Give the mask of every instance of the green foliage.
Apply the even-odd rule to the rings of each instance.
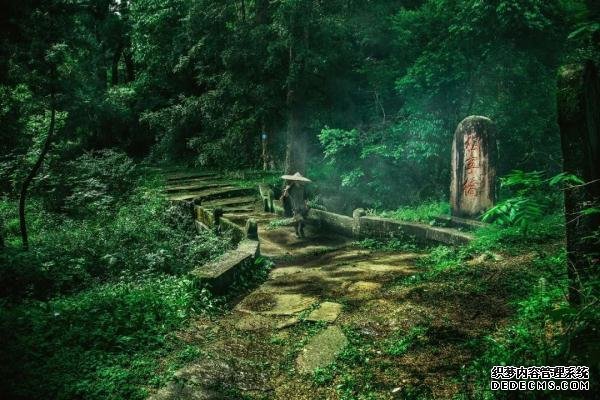
[[[148,381],[152,385],[160,384],[168,377],[165,372],[158,369],[154,359],[179,343],[168,333],[180,327],[195,310],[201,310],[210,305],[199,301],[196,297],[197,290],[191,280],[165,276],[160,278],[141,278],[136,281],[99,285],[70,297],[58,298],[45,302],[33,301],[5,310],[0,319],[4,346],[2,368],[2,377],[4,388],[11,381],[11,391],[13,398],[67,398],[80,397],[92,399],[123,398],[140,399],[146,397],[147,393],[143,387]]]
[[[135,188],[128,202],[122,202],[114,214],[98,209],[86,219],[68,219],[59,215],[43,214],[35,202],[31,204],[29,210],[31,229],[35,234],[32,238],[33,250],[25,253],[10,248],[0,255],[0,260],[3,267],[0,274],[4,296],[32,296],[41,299],[51,294],[76,291],[98,279],[102,280],[158,273],[181,274],[210,259],[222,254],[230,245],[227,241],[218,238],[207,232],[196,236],[187,210],[169,204],[159,191],[150,187]],[[14,202],[8,202],[0,209],[8,213],[2,216],[9,227],[14,227],[6,239],[16,247],[19,243],[18,238],[16,207]]]
[[[291,226],[295,223],[293,218],[280,218],[282,219],[277,219],[270,221],[266,228],[268,230],[272,230],[277,229],[283,227]]]
[[[585,326],[598,318],[576,316],[575,310],[571,309],[565,299],[562,287],[565,282],[561,280],[549,282],[541,277],[531,295],[516,304],[517,309],[515,317],[510,324],[492,335],[486,337],[477,344],[478,351],[483,353],[464,370],[463,378],[473,385],[473,393],[476,397],[489,398],[489,375],[492,365],[512,365],[516,366],[541,365],[558,365],[563,361],[571,340],[576,336],[572,332],[565,334],[563,327],[569,325],[578,320],[577,324],[581,325],[581,321],[585,321]],[[565,261],[564,256],[553,262],[554,267],[563,267]]]
[[[316,385],[320,386],[324,386],[331,383],[335,377],[336,373],[335,364],[329,366],[324,368],[316,368],[313,372],[313,381]]]
[[[386,350],[386,353],[392,356],[400,356],[405,353],[420,340],[422,340],[423,335],[426,335],[427,329],[419,326],[415,326],[410,329],[406,334],[402,335],[398,335],[391,339]]]
[[[417,250],[418,246],[413,237],[406,235],[406,236],[391,238],[387,240],[382,241],[375,239],[368,238],[355,242],[354,241],[354,245],[360,248],[364,248],[369,250],[380,251],[396,252],[401,251],[413,251]]]
[[[533,199],[525,197],[516,197],[500,202],[485,213],[482,218],[483,222],[488,222],[492,221],[500,225],[515,226],[519,226],[525,230],[531,222],[540,218],[543,214],[543,210],[540,204]]]
[[[163,197],[160,181],[152,175],[144,176],[140,185],[133,185],[132,173],[139,172],[123,155],[109,152],[102,157],[87,155],[74,163],[70,182],[82,191],[90,190],[89,181],[103,182],[102,189],[93,199],[110,198],[103,206],[76,207],[76,217],[44,211],[39,200],[31,202],[28,210],[33,249],[24,253],[20,247],[15,201],[7,199],[0,201],[0,218],[7,221],[7,246],[0,255],[0,280],[2,288],[1,338],[4,348],[1,358],[2,386],[10,389],[9,395],[15,399],[62,398],[113,399],[140,399],[148,397],[147,388],[161,385],[172,376],[174,366],[199,355],[197,350],[187,347],[172,333],[182,328],[190,316],[199,312],[214,313],[223,309],[224,301],[185,276],[186,272],[223,253],[231,244],[227,238],[219,238],[208,232],[196,234],[188,209],[171,204]],[[260,268],[252,268],[258,279],[265,279],[267,264],[259,259]],[[246,288],[253,280],[240,278],[239,289]],[[172,353],[179,354],[161,364],[156,362]]]
[[[269,273],[273,266],[273,262],[267,258],[261,257],[257,257],[250,263],[244,267],[240,273],[235,276],[235,282],[230,291],[231,295],[235,296],[236,293],[245,291],[267,280]]]
[[[447,165],[438,170],[430,168],[449,143],[438,141],[442,128],[438,122],[408,117],[397,121],[395,125],[365,130],[322,129],[318,137],[324,149],[325,159],[339,177],[339,181],[356,206],[370,207],[393,206],[400,204],[412,203],[427,198],[441,198],[444,194],[434,185],[439,173],[447,171]],[[325,180],[331,180],[333,176],[329,175]]]
[[[418,205],[412,207],[410,206],[403,206],[394,211],[384,211],[378,214],[386,218],[390,218],[405,221],[411,221],[431,224],[435,223],[435,218],[442,215],[447,215],[450,211],[450,205],[446,202],[436,202],[433,201],[429,202],[423,202]]]
[[[217,311],[222,304],[207,289],[195,290],[184,273],[228,250],[230,240],[207,233],[195,234],[187,208],[170,204],[162,193],[162,181],[143,175],[134,160],[145,158],[154,162],[176,161],[224,170],[258,166],[261,150],[260,131],[269,133],[268,150],[279,168],[287,145],[298,139],[308,149],[308,171],[317,195],[311,205],[349,213],[356,207],[397,210],[384,213],[388,217],[430,223],[435,215],[447,212],[447,194],[452,134],[458,122],[470,114],[487,115],[498,125],[499,175],[518,168],[503,179],[503,200],[483,217],[495,224],[476,233],[478,239],[464,248],[436,247],[418,263],[428,271],[407,279],[414,283],[443,274],[468,274],[465,262],[476,255],[518,251],[563,239],[560,192],[554,188],[584,184],[573,175],[563,173],[548,179],[560,162],[560,150],[555,111],[556,69],[561,62],[588,60],[600,63],[598,6],[592,1],[535,0],[271,1],[108,0],[72,1],[8,0],[0,17],[0,191],[0,230],[6,245],[0,254],[0,278],[3,384],[17,398],[145,398],[145,387],[160,386],[172,367],[156,363],[167,352],[175,353],[176,364],[196,358],[201,350],[180,345],[171,336],[194,310]],[[539,362],[544,341],[537,337],[554,305],[572,325],[573,336],[587,334],[596,321],[585,306],[577,318],[563,303],[551,282],[518,307],[518,318],[499,348],[488,342],[487,361],[499,362],[506,351],[512,359]],[[48,130],[51,101],[57,109],[57,130],[45,162],[32,186],[27,211],[32,247],[30,252],[20,251],[16,199],[20,185],[39,153]],[[358,378],[341,365],[338,370],[318,371],[314,383],[324,386],[336,379],[340,399],[371,398],[368,374]],[[270,263],[261,259],[238,276],[237,290],[243,290],[266,278]],[[367,239],[358,245],[374,250],[413,251],[416,245],[402,236],[383,243]],[[263,181],[279,187],[279,176],[244,173],[225,177],[249,187]],[[356,335],[339,362],[362,367],[367,357],[358,349]],[[407,398],[432,397],[430,393],[406,387],[399,394]],[[564,263],[558,256],[533,263],[542,270]],[[402,354],[415,339],[398,338],[395,353]],[[303,138],[287,137],[289,122],[297,123]],[[547,342],[549,361],[563,350]],[[588,216],[600,212],[592,203],[582,213]],[[510,283],[520,294],[528,289]],[[587,239],[598,242],[599,232]]]
[[[516,226],[526,231],[531,223],[538,220],[545,214],[556,208],[558,202],[556,193],[550,191],[552,186],[563,185],[581,184],[584,182],[574,175],[563,172],[548,179],[544,179],[544,174],[538,171],[526,172],[515,170],[501,179],[501,186],[512,191],[515,196],[500,202],[483,214],[482,220],[486,222],[493,222],[499,225],[510,226]]]
[[[117,199],[127,198],[135,186],[135,179],[136,173],[133,160],[121,152],[110,150],[101,150],[101,151],[86,153],[63,166],[65,170],[51,176],[48,182],[44,182],[43,186],[53,191],[52,196],[57,202],[64,198],[64,208],[72,213],[86,214],[101,211],[107,212],[113,210]],[[57,187],[62,189],[57,194]]]

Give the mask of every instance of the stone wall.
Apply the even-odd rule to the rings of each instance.
[[[214,293],[223,293],[237,278],[246,268],[252,268],[254,261],[260,254],[260,247],[258,239],[256,235],[256,224],[253,220],[246,227],[252,231],[248,235],[244,228],[221,216],[218,217],[218,226],[215,220],[215,215],[214,210],[208,210],[201,206],[195,206],[194,208],[196,219],[195,223],[198,230],[205,229],[215,229],[222,233],[226,232],[232,237],[232,241],[238,246],[234,249],[230,250],[217,260],[202,266],[195,268],[190,274],[203,283],[208,283]],[[248,228],[249,225],[254,228]]]
[[[326,229],[331,230],[346,236],[353,236],[354,221],[352,217],[350,217],[321,210],[311,209],[309,213],[309,220],[311,219],[319,221],[322,227]]]
[[[355,210],[353,217],[346,216],[322,210],[311,209],[308,215],[307,223],[316,224],[325,229],[338,234],[359,239],[369,238],[386,239],[408,235],[423,243],[432,241],[452,245],[460,245],[469,243],[474,238],[471,234],[453,228],[437,227],[419,223],[402,221],[372,216],[366,216],[363,209]],[[275,207],[276,212],[281,215],[284,211],[277,201]]]
[[[216,261],[203,265],[194,269],[190,274],[203,283],[208,283],[212,291],[216,293],[224,293],[230,285],[234,283],[239,275],[248,268],[252,268],[254,263],[255,258],[259,256],[259,242],[254,240],[248,240],[244,239],[238,244],[237,248],[229,251]]]
[[[423,242],[434,241],[452,245],[460,245],[468,243],[472,240],[472,235],[450,228],[435,227],[419,223],[394,220],[385,218],[369,216],[364,216],[359,218],[358,238],[376,238],[381,239],[399,237],[406,235],[412,236],[417,240]]]
[[[209,210],[201,206],[194,206],[196,218],[196,223],[197,229],[217,229],[221,232],[230,234],[234,243],[238,243],[246,236],[243,228],[224,217],[219,217],[219,226],[216,226],[212,210]]]

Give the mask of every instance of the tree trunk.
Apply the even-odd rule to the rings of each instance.
[[[43,162],[46,155],[49,151],[55,128],[55,117],[56,111],[54,101],[54,94],[52,94],[50,106],[51,108],[51,116],[48,134],[41,151],[34,165],[22,184],[20,192],[19,205],[19,215],[22,243],[24,250],[29,250],[28,236],[26,224],[26,214],[25,210],[27,191],[30,184],[37,174]]]
[[[257,25],[260,25],[269,23],[269,0],[255,0],[255,20]]]
[[[115,51],[112,62],[112,71],[111,82],[113,86],[118,85],[119,81],[119,64],[123,50],[123,46],[120,42],[115,50]]]
[[[123,51],[123,55],[124,59],[126,76],[125,77],[127,83],[134,81],[135,77],[135,70],[133,58],[132,53],[131,44],[129,43]]]
[[[565,192],[565,207],[568,271],[570,281],[569,294],[569,301],[575,305],[581,304],[587,291],[596,290],[589,285],[597,280],[599,259],[598,246],[591,237],[600,227],[600,214],[585,214],[581,212],[598,205],[600,201],[600,83],[598,72],[593,63],[588,61],[585,65],[580,64],[563,67],[559,72],[557,97],[558,121],[560,129],[564,171],[576,175],[586,182],[586,184],[568,188]]]
[[[301,123],[302,117],[298,104],[291,104],[288,113],[288,124],[286,134],[286,151],[285,170],[286,174],[292,174],[299,172],[305,176],[306,171],[306,163],[307,141],[306,135]]]
[[[589,19],[592,20],[596,20],[600,19],[600,3],[596,0],[588,0],[586,1],[589,12]]]

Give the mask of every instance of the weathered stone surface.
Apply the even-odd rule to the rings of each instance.
[[[209,210],[201,206],[194,206],[197,222],[199,222],[204,226],[214,229],[218,228],[219,232],[229,231],[231,235],[234,242],[238,242],[245,237],[245,233],[243,227],[233,222],[228,219],[223,217],[219,217],[218,226],[215,223],[215,215],[214,217],[215,210]]]
[[[256,202],[256,198],[253,196],[244,196],[240,197],[236,197],[220,199],[216,199],[202,202],[202,206],[208,208],[212,208],[221,207],[225,208],[228,206],[241,206],[250,205]]]
[[[169,182],[177,182],[183,180],[208,179],[213,179],[217,177],[216,173],[204,171],[187,171],[185,172],[177,171],[175,172],[169,173],[167,177]]]
[[[269,212],[274,213],[274,191],[268,184],[262,183],[259,186],[259,191],[263,204],[263,208],[265,212]]]
[[[212,200],[230,197],[241,197],[249,195],[253,193],[252,189],[236,187],[234,186],[222,186],[224,187],[207,188],[209,189],[192,190],[188,192],[181,192],[169,194],[169,199],[173,201],[191,200],[192,199],[202,201],[212,201]]]
[[[320,368],[325,367],[335,361],[335,360],[348,343],[347,339],[341,330],[338,326],[331,326],[314,336],[302,350],[296,360],[296,364],[297,368],[300,373],[312,373],[315,368]]]
[[[225,187],[229,187],[229,185],[225,183],[217,183],[208,181],[200,182],[194,182],[181,185],[169,185],[165,191],[170,194],[182,192],[185,193],[214,189]]]
[[[258,231],[256,219],[250,218],[246,221],[245,230],[245,235],[247,239],[254,240],[258,240]]]
[[[235,274],[245,267],[248,262],[259,255],[259,242],[251,240],[244,240],[239,243],[237,248],[229,251],[223,255],[220,259],[202,266],[198,267],[191,271],[191,275],[195,277],[211,284],[214,291],[219,292],[223,291],[233,282]]]
[[[286,294],[255,292],[245,298],[236,308],[238,311],[250,313],[261,313],[265,315],[293,315],[305,310],[318,301],[315,297],[296,293]]]
[[[306,271],[306,268],[300,267],[279,267],[281,268],[276,268],[271,271],[270,274],[270,278],[272,279],[277,278],[283,276],[295,274],[300,273]]]
[[[354,221],[352,217],[342,215],[317,209],[311,209],[308,216],[309,220],[317,221],[319,225],[326,229],[332,230],[343,235],[352,236],[354,228]]]
[[[292,326],[300,322],[300,319],[296,316],[295,316],[282,321],[276,325],[276,329],[284,329],[288,327]]]
[[[435,217],[435,221],[440,224],[447,227],[456,227],[465,229],[470,230],[474,230],[482,228],[490,224],[488,224],[477,220],[463,218],[447,215],[441,215]]]
[[[450,197],[452,216],[473,218],[478,216],[493,206],[496,195],[496,178],[497,148],[495,134],[495,127],[490,119],[480,116],[471,116],[464,119],[456,128],[452,149],[452,164]]]
[[[274,326],[275,322],[274,320],[265,316],[258,314],[244,314],[235,325],[236,329],[244,331],[257,331],[270,329]]]
[[[361,236],[360,227],[360,218],[366,216],[366,212],[363,208],[358,208],[353,211],[353,224],[352,233],[354,237],[359,237]]]
[[[360,231],[361,237],[388,238],[396,236],[409,235],[420,241],[435,241],[453,245],[466,244],[472,240],[473,236],[467,233],[451,228],[434,227],[429,225],[413,222],[408,222],[379,217],[367,216],[360,218]]]
[[[319,307],[311,312],[305,320],[311,321],[334,322],[342,311],[342,305],[338,303],[330,302],[322,302]]]
[[[205,358],[197,364],[191,364],[179,370],[175,373],[175,380],[171,382],[165,387],[161,389],[155,394],[149,397],[148,400],[226,400],[228,397],[211,388],[216,388],[220,384],[231,382],[234,380],[234,370],[228,363],[220,359]]]
[[[375,292],[380,289],[382,285],[378,282],[364,281],[358,281],[348,286],[348,292],[359,293],[366,293]]]

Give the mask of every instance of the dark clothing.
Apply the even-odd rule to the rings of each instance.
[[[305,211],[306,207],[304,199],[304,188],[296,184],[288,188],[288,193],[291,203],[293,214],[295,216],[298,214],[302,215],[306,213]]]
[[[282,196],[283,203],[285,204],[287,200],[290,207],[295,224],[296,235],[300,237],[304,237],[304,232],[305,218],[307,217],[308,211],[304,198],[304,188],[297,184],[287,185]]]

